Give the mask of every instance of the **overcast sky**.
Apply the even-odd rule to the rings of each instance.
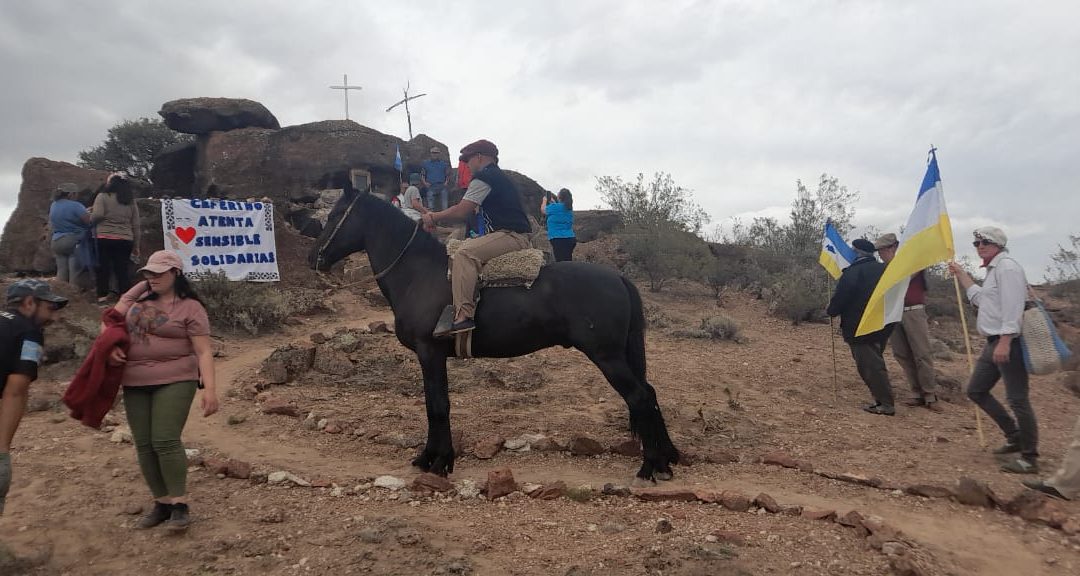
[[[861,193],[857,224],[892,231],[904,223],[915,199],[930,143],[938,147],[943,184],[961,254],[972,255],[970,230],[977,225],[999,224],[1032,279],[1039,280],[1057,244],[1080,231],[1080,160],[1080,2],[667,1],[593,0],[552,1],[352,2],[37,0],[0,6],[0,131],[0,222],[6,221],[17,197],[22,163],[33,155],[74,162],[78,151],[98,144],[116,121],[154,115],[165,100],[199,96],[245,97],[262,102],[286,125],[344,117],[342,93],[327,89],[345,74],[364,90],[352,93],[351,118],[379,130],[407,137],[404,113],[385,113],[409,80],[413,91],[429,93],[413,105],[413,127],[457,149],[478,137],[492,139],[501,149],[501,165],[527,173],[548,189],[571,188],[581,209],[600,205],[594,177],[667,171],[712,215],[712,226],[759,215],[785,215],[798,178],[813,185],[824,171]]]

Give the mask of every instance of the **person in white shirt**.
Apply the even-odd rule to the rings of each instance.
[[[409,180],[409,184],[401,183],[402,192],[399,196],[399,207],[404,214],[414,221],[420,221],[422,213],[427,211],[422,204],[420,191],[418,186],[421,178],[419,174],[411,174]]]
[[[1027,298],[1028,285],[1023,268],[1006,252],[1007,237],[1001,229],[994,227],[981,227],[974,231],[974,244],[986,270],[986,278],[980,287],[957,262],[949,262],[949,270],[956,275],[972,304],[978,308],[976,324],[979,333],[987,338],[987,343],[976,363],[967,388],[967,396],[993,419],[1006,437],[1006,443],[993,452],[999,456],[1019,453],[1019,457],[1004,464],[1001,470],[1014,473],[1033,474],[1038,472],[1038,434],[1036,418],[1029,397],[1029,381],[1020,341],[1022,318]],[[990,392],[999,379],[1004,379],[1007,401],[1012,410],[1012,416]]]

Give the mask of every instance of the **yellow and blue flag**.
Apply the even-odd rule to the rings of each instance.
[[[841,276],[843,270],[849,266],[856,258],[855,252],[843,239],[831,221],[827,221],[824,230],[821,253],[819,257],[819,262],[835,280]]]
[[[879,331],[889,324],[898,322],[902,319],[904,299],[911,276],[935,264],[953,259],[955,253],[951,225],[947,212],[935,150],[931,148],[928,166],[913,210],[904,229],[896,255],[888,264],[866,307],[856,332],[860,336]]]

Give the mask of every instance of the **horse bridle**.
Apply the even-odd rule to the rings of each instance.
[[[334,239],[343,224],[347,219],[360,198],[361,194],[358,193],[356,197],[352,200],[324,243],[319,249],[317,254],[316,267],[320,267],[323,260],[323,252]],[[381,272],[374,275],[374,280],[379,280],[386,276],[400,261],[414,240],[421,226],[421,221],[417,221],[411,236],[398,255],[388,267]]]

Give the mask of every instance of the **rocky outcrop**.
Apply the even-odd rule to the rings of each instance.
[[[590,242],[606,234],[610,234],[622,229],[623,225],[621,217],[618,212],[611,210],[574,210],[574,230],[578,243]]]
[[[444,145],[425,135],[420,135],[408,142],[350,121],[323,121],[275,130],[248,128],[199,136],[195,171],[195,187],[198,195],[227,198],[268,197],[278,204],[309,201],[314,191],[328,187],[333,174],[352,169],[362,169],[371,172],[373,192],[385,195],[398,193],[399,178],[394,162],[396,149],[400,149],[406,172],[417,171],[433,145],[447,152]]]
[[[245,128],[261,128],[276,129],[281,127],[274,115],[261,103],[245,99],[223,98],[190,98],[170,101],[165,103],[159,113],[168,127],[179,132],[200,135],[218,131],[226,131]]]
[[[103,183],[108,173],[103,171],[86,169],[64,162],[59,162],[41,158],[30,158],[24,165],[22,171],[22,182],[16,207],[5,226],[0,242],[0,270],[19,272],[52,272],[56,267],[50,250],[47,230],[48,212],[58,185],[67,182],[75,183],[80,189],[78,198],[88,205],[95,189]]]
[[[193,195],[195,180],[195,165],[197,146],[195,141],[188,141],[175,144],[166,148],[153,159],[153,165],[149,175],[156,195],[163,197],[189,197]]]

